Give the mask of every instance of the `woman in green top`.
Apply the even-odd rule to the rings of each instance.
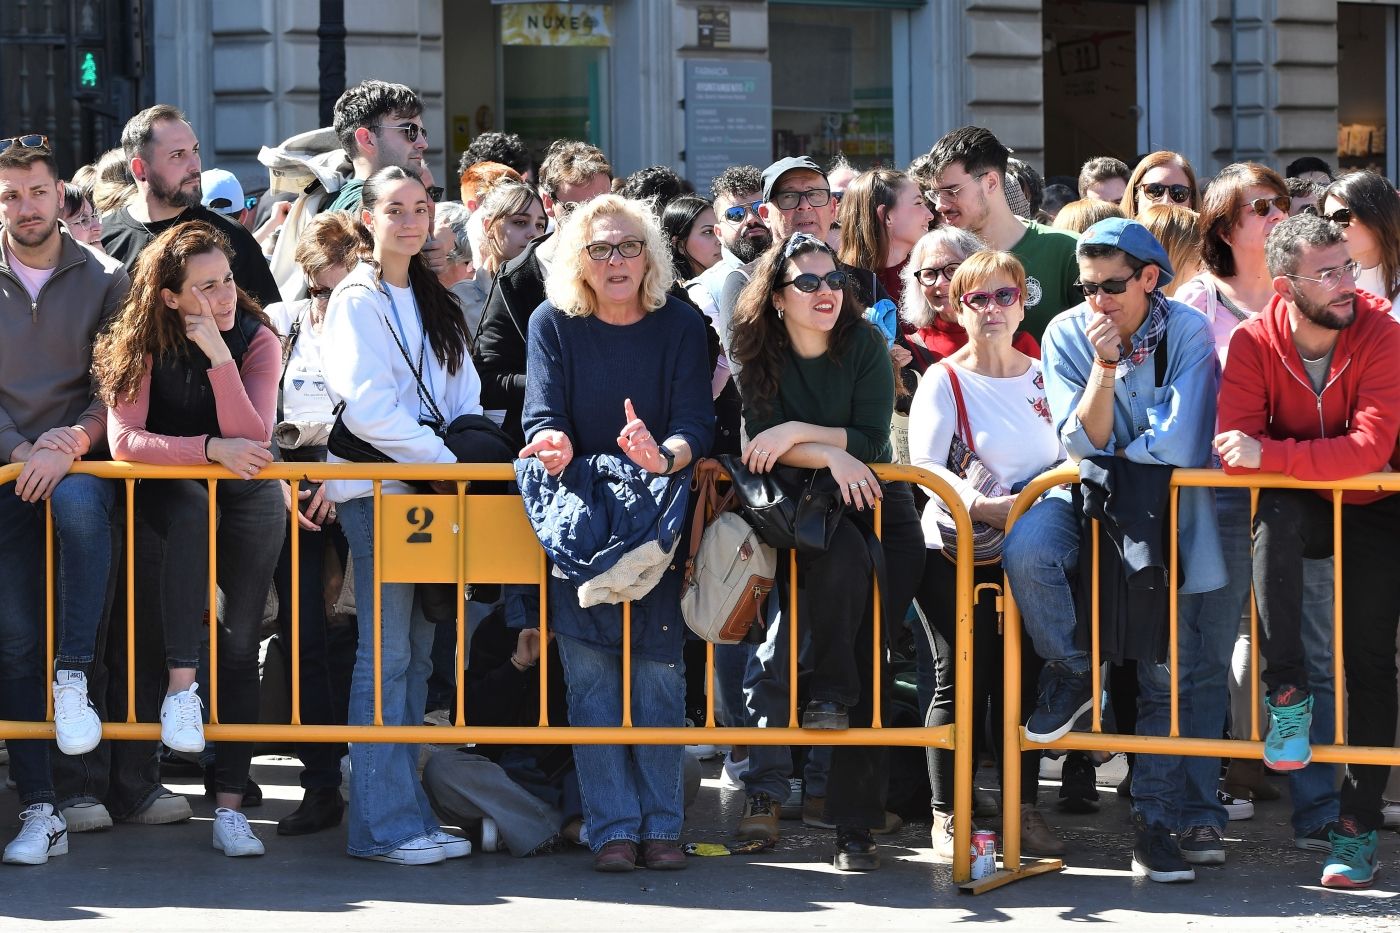
[[[849,507],[826,552],[798,554],[799,624],[810,636],[809,700],[801,724],[806,728],[842,729],[871,723],[874,689],[883,690],[881,709],[889,711],[887,670],[873,678],[872,550],[868,536],[874,507],[881,504],[881,541],[887,576],[881,591],[881,636],[902,624],[924,566],[921,531],[910,488],[904,483],[881,483],[866,464],[890,461],[889,425],[895,398],[894,373],[883,335],[865,320],[851,280],[839,270],[832,249],[812,235],[799,233],[773,245],[761,258],[737,304],[731,338],[731,357],[736,363],[746,431],[745,466],[758,473],[780,466],[830,470]],[[822,820],[837,828],[836,868],[871,871],[880,864],[870,829],[885,826],[888,749],[843,746],[833,749]],[[783,651],[789,636],[769,630],[768,642]],[[770,724],[783,720],[786,699],[770,718]]]

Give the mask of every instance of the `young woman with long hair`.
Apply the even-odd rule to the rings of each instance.
[[[902,285],[900,276],[913,246],[928,230],[933,218],[916,182],[906,174],[890,169],[875,169],[858,175],[848,187],[841,201],[839,216],[841,235],[840,260],[849,266],[872,272],[877,276],[891,297],[899,296]]]
[[[1340,176],[1328,187],[1320,200],[1323,214],[1341,225],[1350,256],[1359,266],[1355,281],[1359,288],[1393,302],[1400,296],[1400,197],[1387,179],[1373,171],[1353,171]]]
[[[662,213],[660,221],[663,234],[669,242],[672,262],[678,282],[688,283],[718,262],[722,256],[720,242],[716,232],[717,219],[712,203],[697,195],[684,195],[669,202]]]

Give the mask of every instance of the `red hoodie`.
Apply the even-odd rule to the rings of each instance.
[[[1400,428],[1400,325],[1389,315],[1390,302],[1358,289],[1354,323],[1340,331],[1322,393],[1315,392],[1292,336],[1286,303],[1277,295],[1264,311],[1237,327],[1232,333],[1218,400],[1219,430],[1239,430],[1261,441],[1261,470],[1225,466],[1226,473],[1277,472],[1307,481],[1331,481],[1400,467],[1396,438]],[[1388,493],[1346,492],[1344,502],[1362,505],[1384,497]]]

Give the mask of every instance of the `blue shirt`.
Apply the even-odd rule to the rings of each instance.
[[[1044,333],[1042,361],[1047,398],[1059,436],[1070,457],[1077,461],[1094,455],[1112,455],[1121,448],[1126,458],[1139,463],[1190,468],[1209,468],[1215,430],[1219,367],[1209,323],[1199,311],[1170,300],[1166,328],[1168,363],[1163,387],[1156,386],[1156,369],[1151,358],[1125,372],[1121,367],[1115,378],[1112,441],[1105,449],[1093,445],[1076,413],[1090,378],[1094,378],[1095,352],[1085,333],[1093,313],[1086,302],[1063,312],[1052,320]],[[1179,547],[1185,579],[1180,593],[1205,593],[1225,586],[1227,578],[1215,515],[1213,489],[1184,488],[1179,499]],[[1134,339],[1140,342],[1148,327],[1146,318]],[[1066,490],[1054,490],[1049,495],[1068,497]]]

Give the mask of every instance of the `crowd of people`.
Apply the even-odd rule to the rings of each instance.
[[[277,674],[260,668],[260,643],[271,634],[288,654],[295,579],[302,723],[409,725],[452,721],[460,678],[471,725],[533,725],[547,702],[552,723],[611,727],[622,723],[622,602],[631,602],[631,723],[681,727],[704,709],[704,644],[688,636],[681,601],[694,465],[717,455],[757,478],[825,477],[842,501],[821,542],[786,562],[747,640],[715,646],[714,705],[722,725],[788,727],[791,619],[799,618],[800,726],[819,731],[869,725],[877,703],[891,724],[896,678],[912,684],[917,724],[953,720],[957,551],[973,549],[977,583],[1009,582],[1025,622],[1021,692],[1029,740],[1051,743],[1100,714],[1108,732],[1167,735],[1176,691],[1181,736],[1264,738],[1263,761],[1137,754],[1119,793],[1131,800],[1134,873],[1168,883],[1226,861],[1225,825],[1278,794],[1269,771],[1288,775],[1295,846],[1324,853],[1323,886],[1366,887],[1374,879],[1379,830],[1400,823],[1400,791],[1384,766],[1312,762],[1310,746],[1334,741],[1332,601],[1345,602],[1346,726],[1350,745],[1395,746],[1400,578],[1384,566],[1400,541],[1400,497],[1346,491],[1340,509],[1347,575],[1333,594],[1334,511],[1329,491],[1206,489],[1179,492],[1180,576],[1168,545],[1172,469],[1212,467],[1327,482],[1400,467],[1400,337],[1391,303],[1400,291],[1400,196],[1385,177],[1300,158],[1282,174],[1255,162],[1227,165],[1205,181],[1178,152],[1091,159],[1076,178],[1043,180],[984,127],[955,128],[903,171],[795,158],[726,168],[703,193],[663,165],[619,177],[597,146],[560,139],[539,160],[513,135],[485,132],[460,156],[460,201],[445,201],[428,162],[422,100],[405,86],[365,80],[334,105],[334,153],[318,155],[306,190],[247,197],[235,175],[202,166],[196,130],[174,106],[154,105],[128,120],[118,148],[64,180],[47,137],[0,139],[0,460],[24,465],[0,504],[0,720],[42,720],[51,690],[56,740],[10,739],[9,769],[23,812],[3,862],[41,865],[86,830],[189,819],[190,803],[161,784],[161,766],[200,767],[216,807],[212,845],[230,857],[266,851],[243,811],[260,803],[249,743],[205,740],[212,664],[220,722],[254,722]],[[480,746],[440,750],[424,762],[413,744],[300,744],[302,801],[276,828],[289,837],[347,824],[350,856],[414,866],[501,848],[523,858],[586,845],[598,871],[685,868],[681,837],[696,769],[678,745]],[[370,481],[287,484],[258,477],[273,462],[514,462],[518,495],[554,568],[544,586],[472,586],[463,669],[455,669],[455,589],[375,580],[376,506]],[[853,872],[879,868],[878,838],[903,822],[892,801],[909,796],[887,748],[732,746],[722,782],[744,795],[735,841],[763,847],[778,841],[784,817],[833,830],[834,865]],[[973,685],[978,747],[1000,750],[1003,654],[996,604],[976,604]],[[936,855],[952,859],[954,799],[974,794],[978,817],[996,815],[996,801],[956,783],[951,752],[929,751],[924,809]],[[77,460],[226,467],[233,478],[136,482],[130,556],[121,484],[68,470]],[[1040,795],[1041,752],[1022,753],[1018,820],[1027,854],[1064,855]],[[974,523],[971,541],[958,537],[947,505],[870,468],[902,460],[949,481]],[[1098,809],[1094,755],[1068,754],[1056,805],[1070,812]],[[1010,509],[1029,480],[1068,460],[1082,481],[1049,491],[1007,531]],[[54,668],[44,671],[46,504],[56,540]],[[160,724],[161,742],[103,739],[102,723],[127,717]],[[127,685],[126,560],[135,561],[134,684]],[[1106,698],[1092,695],[1090,609],[1097,606]],[[455,492],[455,484],[383,481],[382,493]],[[209,605],[209,521],[216,515],[218,601]],[[1251,670],[1250,589],[1258,603],[1261,670]],[[871,665],[876,577],[884,642]],[[557,690],[539,697],[539,667],[549,663]],[[1174,586],[1178,650],[1167,651]],[[286,529],[301,529],[295,564]]]

